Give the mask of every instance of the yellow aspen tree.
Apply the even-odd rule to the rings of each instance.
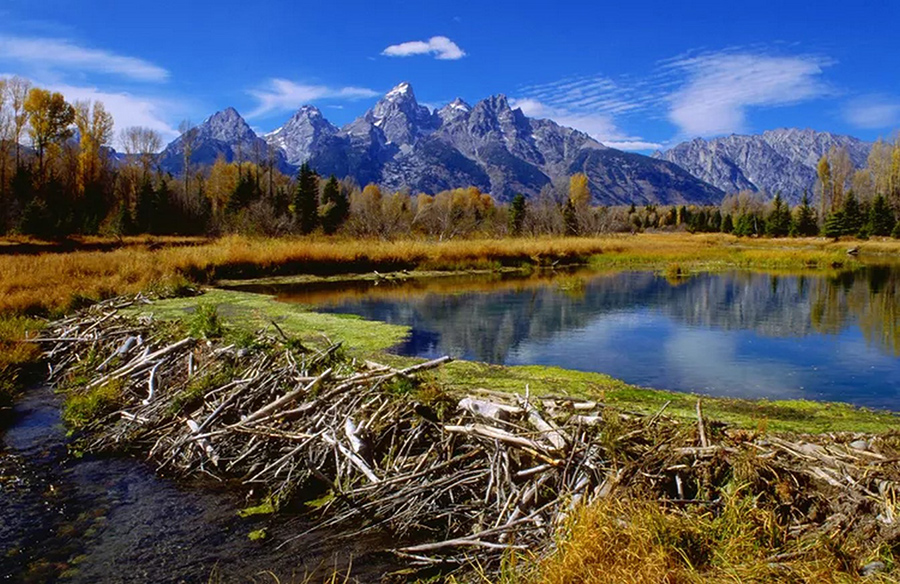
[[[78,190],[83,193],[87,186],[97,181],[104,166],[103,148],[109,146],[113,136],[114,122],[112,115],[107,112],[102,102],[78,101],[74,103],[75,123],[79,133],[78,176]]]
[[[75,110],[70,104],[66,102],[62,94],[39,88],[31,88],[24,103],[24,109],[28,113],[29,133],[33,143],[38,152],[39,164],[39,175],[43,182],[45,165],[45,153],[48,147],[58,145],[73,135],[71,126],[75,120]]]

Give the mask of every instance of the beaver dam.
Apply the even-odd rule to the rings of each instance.
[[[53,384],[66,395],[64,417],[77,431],[79,448],[91,453],[123,453],[151,460],[161,473],[230,483],[253,499],[247,513],[308,514],[312,532],[322,538],[352,539],[383,534],[402,567],[392,578],[403,580],[434,574],[495,579],[550,580],[541,568],[572,548],[582,510],[609,502],[651,501],[662,517],[712,522],[740,510],[748,544],[735,553],[717,548],[719,533],[667,540],[665,566],[711,579],[803,580],[815,574],[889,581],[900,542],[900,435],[779,435],[728,427],[705,418],[698,400],[695,419],[673,419],[662,409],[651,416],[615,409],[597,401],[567,397],[563,386],[556,395],[530,395],[526,386],[517,395],[480,390],[460,396],[440,386],[431,372],[449,360],[445,357],[400,369],[350,356],[337,338],[314,344],[287,336],[274,324],[253,334],[225,335],[215,312],[200,309],[188,325],[131,316],[124,309],[152,300],[141,296],[107,301],[49,325],[40,338]],[[615,537],[592,543],[627,558],[629,517],[622,507],[610,521]],[[302,532],[265,545],[278,546],[311,533]],[[588,566],[604,554],[579,559]],[[614,579],[595,571],[592,581]]]

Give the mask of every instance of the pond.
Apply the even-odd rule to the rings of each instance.
[[[274,293],[281,300],[311,305],[322,311],[351,314],[411,327],[410,336],[395,350],[404,355],[432,357],[448,354],[457,358],[509,365],[534,364],[605,373],[640,386],[740,398],[801,399],[848,402],[860,406],[900,410],[900,267],[872,266],[840,273],[802,275],[748,272],[704,273],[673,281],[653,272],[581,273],[530,276],[501,275],[362,281],[310,285],[241,287],[249,291]]]

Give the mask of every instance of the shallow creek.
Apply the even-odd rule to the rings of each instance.
[[[249,505],[239,490],[207,481],[181,482],[158,476],[153,467],[139,460],[124,458],[73,457],[67,453],[68,440],[59,415],[59,399],[48,387],[34,389],[23,398],[13,412],[12,423],[2,433],[0,452],[0,582],[219,582],[263,580],[265,571],[277,576],[281,582],[303,581],[304,575],[344,567],[352,561],[352,574],[361,581],[379,581],[382,574],[397,566],[391,555],[377,552],[390,542],[368,540],[326,543],[319,536],[295,538],[278,550],[279,546],[310,527],[301,516],[263,516],[240,518],[237,511]],[[265,528],[267,538],[251,542],[249,533]]]

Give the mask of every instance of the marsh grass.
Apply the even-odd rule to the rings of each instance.
[[[176,246],[132,245],[107,251],[81,251],[27,255],[0,255],[0,313],[59,313],[85,302],[154,288],[172,291],[183,290],[192,283],[210,283],[218,280],[302,274],[324,275],[411,270],[438,270],[525,268],[589,263],[599,268],[663,268],[675,261],[690,269],[723,269],[727,267],[752,267],[770,269],[825,269],[854,262],[845,255],[846,245],[817,239],[797,240],[745,240],[723,235],[650,234],[633,236],[616,235],[593,238],[521,238],[513,239],[430,241],[414,239],[393,241],[328,238],[319,237],[266,239],[233,236],[205,243]],[[864,255],[871,250],[880,253],[900,250],[900,242],[871,241],[858,243]]]
[[[858,571],[867,561],[891,559],[889,551],[850,534],[818,535],[798,539],[789,537],[786,528],[772,511],[762,508],[744,489],[735,488],[718,512],[701,508],[677,510],[663,508],[657,501],[642,498],[610,497],[578,511],[561,536],[557,551],[529,571],[508,571],[500,580],[512,584],[586,584],[662,582],[674,584],[709,584],[721,582],[820,582],[824,583],[875,582],[894,582],[886,575],[876,575],[863,579]]]

